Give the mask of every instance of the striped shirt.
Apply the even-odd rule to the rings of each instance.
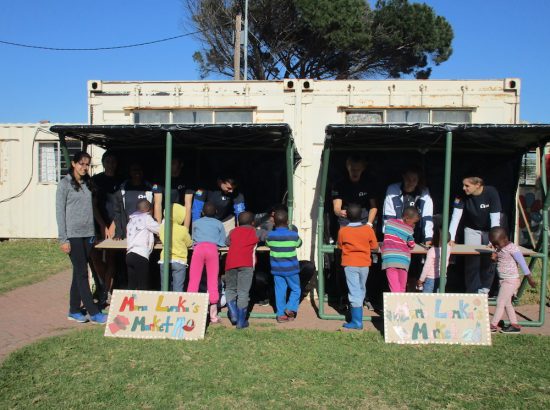
[[[300,269],[296,249],[301,246],[302,242],[297,232],[291,230],[286,227],[277,227],[270,232],[267,237],[266,244],[270,249],[270,255],[271,271],[274,276],[290,276],[299,273]]]
[[[381,251],[382,251],[382,269],[386,269],[391,267],[408,270],[410,264],[411,254],[411,249],[414,248],[415,244],[413,236],[414,231],[414,227],[408,225],[399,219],[390,219],[386,221],[384,239]]]

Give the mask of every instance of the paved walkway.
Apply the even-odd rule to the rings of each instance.
[[[0,296],[0,323],[2,327],[0,334],[0,362],[11,352],[39,339],[60,334],[74,328],[83,328],[96,325],[88,324],[81,324],[67,320],[66,315],[68,311],[68,294],[71,278],[71,271],[65,271],[50,277],[44,281],[28,286],[17,289]],[[317,316],[314,306],[309,299],[305,299],[300,306],[298,318],[294,322],[277,325],[274,320],[256,319],[251,320],[252,326],[271,324],[279,329],[299,328],[306,329],[318,329],[332,331],[341,329],[342,321],[334,320],[320,320]],[[550,335],[550,308],[546,307],[546,322],[543,327],[535,328],[523,327],[523,333]],[[516,308],[520,316],[529,320],[538,320],[538,306],[527,305]],[[272,312],[271,307],[255,307],[256,312]],[[371,322],[365,324],[365,328],[369,330],[377,330]],[[335,313],[329,307],[325,313]],[[223,322],[228,325],[228,320],[224,318]]]
[[[68,291],[71,279],[71,271],[66,271],[50,277],[42,282],[16,289],[0,296],[0,322],[2,326],[2,332],[0,332],[0,362],[4,359],[9,353],[38,339],[62,333],[68,329],[78,327],[78,323],[67,320],[66,315],[68,311]]]

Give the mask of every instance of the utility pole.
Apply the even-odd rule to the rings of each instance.
[[[235,30],[234,49],[234,80],[240,80],[240,56],[241,38],[240,40],[241,34],[241,13],[236,16]],[[246,72],[245,75],[246,77]]]
[[[248,18],[248,0],[245,0],[245,9],[244,30],[244,78],[245,82],[247,80],[248,72]]]

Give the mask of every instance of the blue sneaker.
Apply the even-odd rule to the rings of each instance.
[[[90,320],[92,323],[99,324],[104,324],[107,322],[107,318],[108,316],[100,312],[94,315],[90,315]]]
[[[72,320],[80,323],[84,323],[88,322],[88,318],[80,312],[74,313],[70,313],[70,311],[67,317],[68,320]]]

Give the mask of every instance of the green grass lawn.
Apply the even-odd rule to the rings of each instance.
[[[219,327],[208,329],[206,340],[191,342],[115,339],[102,337],[103,329],[84,325],[85,329],[40,342],[19,350],[7,358],[0,369],[0,408],[121,408],[126,409],[213,408],[418,408],[550,408],[550,338],[526,335],[516,336],[496,335],[493,347],[386,345],[379,333],[369,332],[278,331],[265,326],[239,331]]]
[[[519,305],[538,304],[540,299],[540,285],[542,270],[542,261],[538,260],[532,270],[533,277],[537,283],[537,288],[531,288],[528,284],[524,293],[521,297],[519,301]],[[550,282],[547,282],[546,286],[547,290],[547,301],[550,294]],[[520,272],[521,275],[521,269]]]
[[[58,242],[54,240],[8,240],[0,243],[0,294],[4,293],[18,287],[34,283],[42,280],[51,275],[59,272],[70,267],[70,261],[67,255],[62,253],[59,248]]]

